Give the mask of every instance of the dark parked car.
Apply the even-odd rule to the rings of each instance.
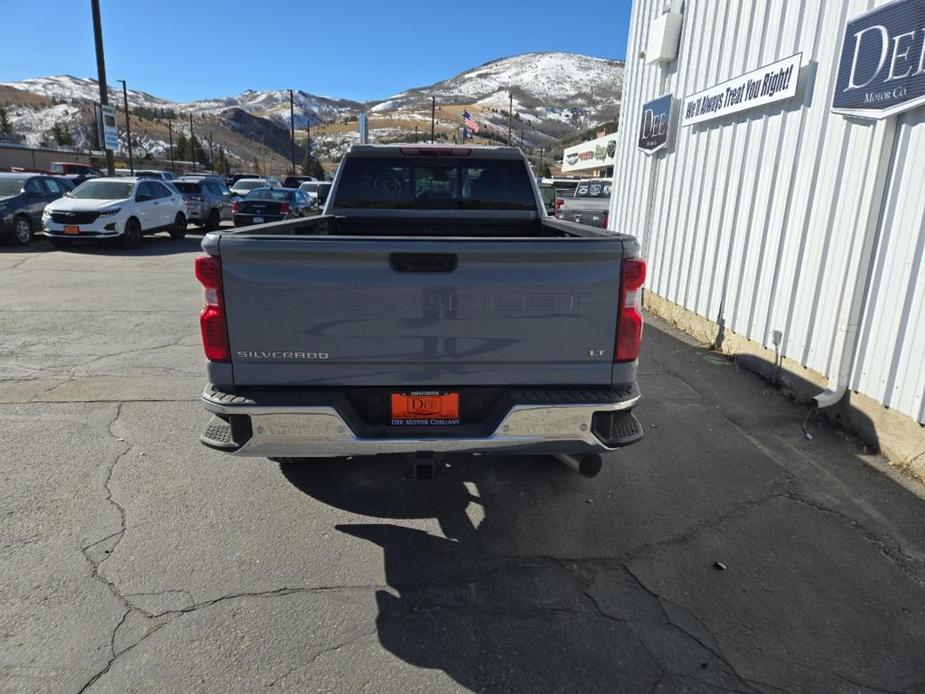
[[[316,178],[312,176],[296,175],[285,176],[283,180],[282,186],[288,188],[299,188],[303,183],[316,181]]]
[[[69,182],[56,177],[23,173],[0,173],[0,236],[22,245],[28,244],[32,239],[35,232],[42,229],[42,214],[47,204],[61,197],[72,188]]]
[[[312,215],[312,206],[308,197],[303,191],[285,188],[258,188],[249,192],[246,197],[233,203],[233,217],[235,226],[243,226]]]

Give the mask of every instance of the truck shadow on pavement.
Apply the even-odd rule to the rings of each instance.
[[[416,668],[440,672],[474,692],[925,691],[925,663],[919,650],[925,639],[925,509],[921,498],[872,466],[827,423],[813,422],[814,441],[805,440],[800,428],[807,409],[782,396],[754,374],[703,348],[682,343],[667,331],[649,329],[649,350],[639,369],[644,397],[636,411],[649,432],[641,443],[606,457],[602,474],[588,481],[550,458],[453,456],[446,473],[429,482],[403,481],[404,460],[355,459],[345,463],[319,460],[280,466],[285,479],[312,499],[366,518],[336,526],[339,532],[382,547],[386,585],[376,590],[376,634],[383,649]],[[425,689],[447,688],[440,678],[413,682]]]
[[[400,522],[337,525],[339,531],[382,547],[387,588],[376,591],[378,639],[385,650],[415,667],[442,671],[470,691],[612,691],[616,682],[623,691],[646,691],[664,672],[622,616],[606,614],[595,601],[597,592],[613,597],[615,589],[631,604],[629,610],[644,613],[670,630],[654,597],[636,583],[619,562],[601,558],[592,566],[503,546],[537,519],[523,508],[524,496],[537,483],[570,495],[575,503],[586,504],[576,487],[588,482],[550,458],[480,458],[457,456],[449,459],[451,467],[432,481],[402,481],[403,460],[356,459],[346,463],[318,461],[280,466],[284,475],[296,487],[316,500],[351,512]],[[716,667],[717,682],[735,683],[736,678],[702,648],[703,668]],[[438,528],[407,527],[402,521],[435,519]],[[521,503],[510,503],[512,496],[520,496]]]

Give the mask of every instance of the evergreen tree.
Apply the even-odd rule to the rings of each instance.
[[[66,126],[58,122],[55,122],[52,128],[52,136],[55,142],[59,146],[72,146],[74,142],[73,138]]]
[[[188,161],[188,141],[186,137],[182,132],[178,132],[175,144],[175,158],[182,161]]]
[[[545,178],[546,177],[551,177],[552,175],[550,167],[548,162],[544,162],[540,170],[540,176]]]
[[[0,103],[0,135],[11,136],[13,131],[5,106]]]
[[[320,160],[316,158],[311,158],[311,164],[310,171],[307,175],[313,176],[319,180],[324,180],[326,175],[323,167],[321,164]]]
[[[199,141],[194,133],[188,138],[188,150],[186,159],[190,161],[198,162],[200,161],[199,152],[201,148]]]
[[[225,150],[220,146],[218,151],[217,160],[217,172],[223,175],[230,173],[230,167]]]
[[[311,175],[312,165],[312,159],[309,152],[310,151],[306,151],[301,164],[301,174],[306,176]]]

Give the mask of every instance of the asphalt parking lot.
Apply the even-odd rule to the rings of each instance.
[[[204,380],[197,322],[202,295],[191,271],[199,237],[149,238],[135,251],[106,248],[56,253],[41,240],[24,250],[0,248],[0,691],[18,692],[474,691],[479,692],[779,692],[925,691],[925,504],[918,488],[898,478],[883,461],[817,421],[812,442],[804,439],[799,426],[805,412],[754,376],[657,323],[648,326],[641,368],[643,443],[609,457],[597,479],[585,480],[551,459],[452,459],[448,472],[433,482],[403,482],[400,467],[369,460],[286,469],[266,460],[233,459],[200,446],[196,438],[208,417],[196,402]]]

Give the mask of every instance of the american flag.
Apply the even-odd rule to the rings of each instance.
[[[464,111],[463,115],[464,121],[464,127],[471,131],[476,133],[479,132],[479,126],[468,111]]]

